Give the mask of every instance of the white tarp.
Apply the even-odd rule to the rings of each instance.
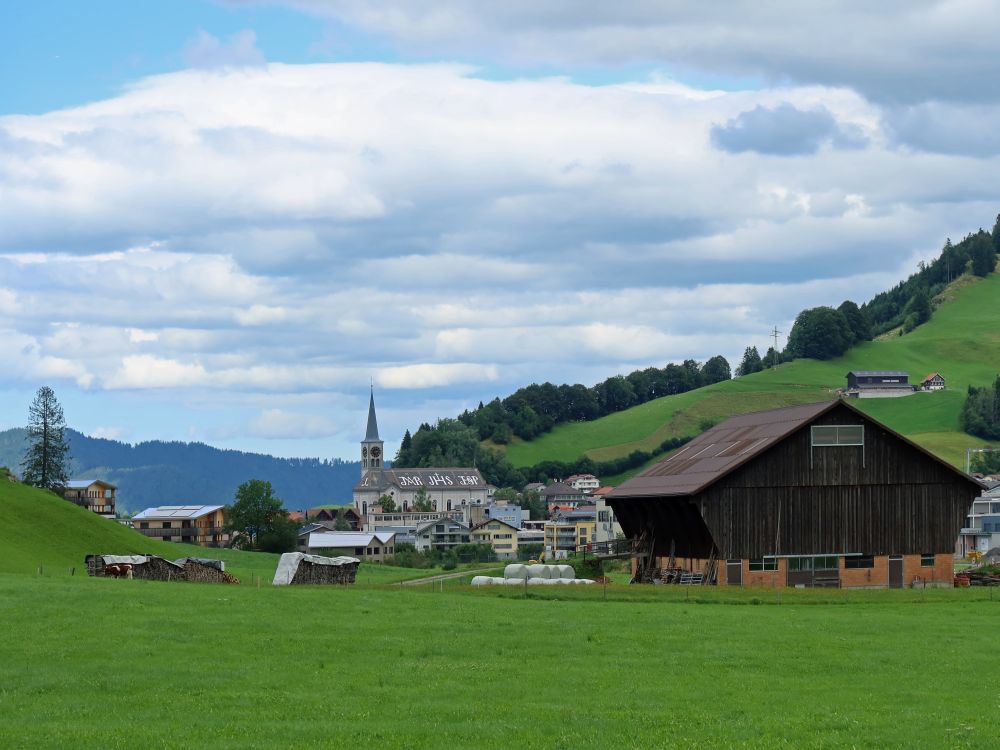
[[[145,563],[147,561],[147,557],[143,555],[102,555],[101,557],[105,564],[106,565],[133,564],[132,565]]]
[[[285,585],[290,583],[294,577],[300,562],[304,560],[313,564],[338,566],[351,563],[360,563],[357,558],[347,556],[327,557],[294,552],[282,554],[277,567],[273,581],[273,585]]]

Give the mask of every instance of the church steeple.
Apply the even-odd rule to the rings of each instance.
[[[381,469],[383,460],[383,441],[379,439],[374,400],[373,387],[370,398],[366,434],[361,446],[362,477],[372,469]]]

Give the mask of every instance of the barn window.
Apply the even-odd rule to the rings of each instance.
[[[935,556],[932,552],[931,554],[921,554],[921,567],[933,567],[935,564]]]
[[[871,555],[854,555],[845,557],[845,569],[870,569],[874,567],[874,557]]]
[[[811,427],[812,433],[812,447],[845,446],[864,446],[864,425],[815,425]]]
[[[772,572],[778,570],[777,559],[774,557],[765,557],[763,558],[753,559],[749,560],[749,572]]]

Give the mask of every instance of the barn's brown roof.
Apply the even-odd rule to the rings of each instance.
[[[655,464],[621,485],[610,494],[609,498],[694,494],[720,478],[835,406],[840,401],[826,401],[818,403],[781,408],[735,416],[701,434],[659,463]]]
[[[835,400],[803,405],[786,407],[734,416],[698,436],[664,460],[653,465],[618,487],[607,496],[612,499],[694,495],[765,451],[791,434],[837,406],[843,405],[869,422],[873,422],[937,462],[977,484],[972,478],[897,432],[878,422],[843,400]]]

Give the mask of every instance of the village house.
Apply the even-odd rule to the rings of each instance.
[[[489,544],[499,559],[516,559],[518,555],[518,528],[504,521],[497,519],[490,519],[470,530],[470,541],[475,544]]]
[[[363,519],[352,505],[343,505],[339,506],[326,506],[311,508],[306,511],[302,520],[321,522],[328,522],[334,525],[337,521],[338,517],[342,517],[347,527],[347,530],[356,531],[362,530],[363,524]]]
[[[562,558],[581,549],[585,549],[597,541],[597,526],[595,508],[592,506],[558,512],[553,519],[546,522],[544,526],[544,549],[547,557]]]
[[[363,561],[381,562],[395,554],[395,534],[388,532],[372,532],[329,531],[324,529],[315,529],[308,533],[306,547],[308,553],[332,557],[343,556],[352,556]]]
[[[600,481],[593,474],[575,474],[564,480],[567,485],[586,494],[589,494],[600,487]]]
[[[418,551],[424,551],[430,549],[437,549],[446,551],[462,544],[468,544],[470,540],[470,530],[468,525],[459,521],[448,519],[442,519],[438,521],[430,521],[418,526],[415,532],[415,546]]]
[[[944,390],[946,386],[945,379],[940,373],[935,372],[927,375],[921,382],[920,388],[925,391],[929,391]]]
[[[82,480],[69,480],[64,489],[64,498],[94,513],[107,518],[115,518],[115,511],[117,486],[102,480],[90,479]]]
[[[542,491],[541,496],[549,513],[561,510],[571,510],[589,501],[587,496],[580,490],[574,488],[563,482],[557,482],[548,486]]]
[[[975,499],[963,527],[960,531],[956,549],[956,556],[960,558],[966,557],[973,551],[983,554],[1000,547],[1000,482],[987,481],[981,496]]]
[[[225,529],[224,505],[183,505],[181,506],[163,506],[145,509],[132,517],[132,525],[140,533],[149,537],[169,541],[197,544],[210,547],[226,546],[230,539],[230,535]]]
[[[524,509],[517,505],[504,502],[502,503],[492,503],[486,507],[485,518],[502,520],[518,529],[520,529],[527,513]]]
[[[899,587],[913,585],[952,585],[954,544],[974,498],[980,494],[982,484],[845,402],[841,400],[735,416],[709,430],[615,489],[607,498],[625,532],[641,551],[636,572],[640,578],[670,564],[701,572],[719,584],[785,586]]]

